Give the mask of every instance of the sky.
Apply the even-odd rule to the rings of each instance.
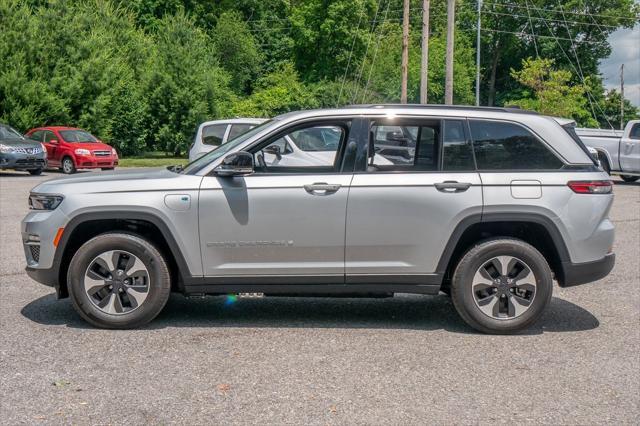
[[[604,79],[605,86],[608,90],[614,88],[620,91],[620,65],[624,63],[624,67],[625,97],[631,101],[635,106],[640,106],[640,24],[638,24],[632,29],[623,29],[616,31],[609,36],[609,40],[612,48],[612,52],[609,58],[601,61],[599,69]]]

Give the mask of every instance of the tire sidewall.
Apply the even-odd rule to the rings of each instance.
[[[70,157],[67,157],[63,158],[61,166],[63,173],[68,174],[73,174],[76,170],[75,164],[72,158]],[[67,170],[65,166],[66,161],[71,163],[71,167]]]
[[[527,327],[538,319],[548,304],[551,298],[553,284],[551,271],[545,258],[534,248],[520,240],[502,240],[488,241],[477,246],[465,255],[454,275],[452,295],[456,306],[462,317],[472,326],[480,331],[492,333],[507,333],[517,331]],[[512,256],[520,259],[530,267],[536,279],[536,293],[531,306],[520,316],[516,318],[503,320],[490,317],[480,310],[473,298],[472,284],[475,274],[480,267],[489,260],[500,255]]]
[[[159,251],[148,242],[136,236],[125,234],[102,234],[88,241],[75,253],[68,270],[67,278],[69,293],[75,308],[87,321],[94,325],[105,328],[132,328],[145,324],[157,316],[167,302],[170,291],[170,281],[167,266]],[[110,250],[119,250],[126,251],[136,256],[143,262],[149,273],[149,293],[142,305],[129,313],[114,315],[103,312],[91,302],[84,288],[84,277],[87,269],[91,262],[99,255]]]

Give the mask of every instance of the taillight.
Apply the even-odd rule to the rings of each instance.
[[[571,181],[567,184],[575,193],[582,194],[609,194],[613,192],[613,182],[608,180],[603,180],[601,181]]]

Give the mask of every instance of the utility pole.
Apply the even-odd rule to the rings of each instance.
[[[621,96],[620,113],[621,114],[620,121],[620,130],[624,130],[624,64],[621,64],[620,71],[621,92]]]
[[[477,29],[476,52],[476,85],[475,89],[476,101],[476,106],[480,106],[480,74],[481,40],[481,16],[482,0],[477,0]]]
[[[421,69],[420,101],[421,104],[427,104],[428,98],[428,59],[429,37],[429,22],[430,0],[423,0],[422,21],[422,36]]]
[[[453,104],[453,69],[454,47],[455,8],[455,0],[447,0],[447,29],[446,52],[446,62],[445,66],[446,70],[445,83],[445,104],[449,105]]]
[[[407,91],[408,69],[408,48],[409,26],[409,20],[410,0],[404,0],[403,19],[403,29],[402,52],[402,62],[401,66],[402,68],[401,97],[400,102],[406,105],[407,101]]]

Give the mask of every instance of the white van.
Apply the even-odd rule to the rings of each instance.
[[[189,162],[193,161],[203,155],[217,147],[229,141],[262,123],[267,119],[255,118],[235,118],[237,119],[220,120],[203,122],[199,126],[196,133],[194,142],[190,148],[189,153]]]

